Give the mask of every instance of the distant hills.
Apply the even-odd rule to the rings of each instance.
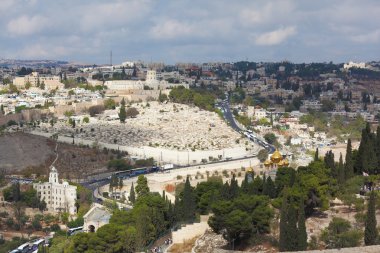
[[[24,67],[38,68],[43,67],[49,67],[68,66],[66,65],[75,66],[89,66],[89,64],[87,64],[76,62],[72,62],[56,60],[28,60],[8,59],[0,59],[0,67],[17,67],[15,66]]]

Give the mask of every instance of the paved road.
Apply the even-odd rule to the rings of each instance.
[[[229,95],[226,100],[224,100],[217,105],[222,108],[222,111],[225,119],[234,130],[240,133],[242,133],[245,131],[242,129],[237,125],[230,108],[229,99]],[[264,148],[268,150],[269,153],[273,153],[275,151],[275,147],[271,145],[256,137],[252,138],[254,139],[249,139],[252,141],[258,144]]]

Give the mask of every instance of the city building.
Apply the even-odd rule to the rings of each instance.
[[[70,185],[65,181],[62,183],[59,182],[58,172],[53,165],[50,170],[49,177],[49,182],[44,182],[34,183],[33,187],[37,192],[37,194],[41,201],[45,200],[48,211],[55,212],[67,212],[72,215],[77,213],[75,204],[77,197],[77,187]]]
[[[94,203],[89,211],[83,216],[84,222],[84,223],[83,227],[85,232],[95,232],[101,227],[109,223],[109,221],[112,215],[110,211],[104,206],[96,203]]]
[[[343,68],[346,70],[350,69],[351,68],[366,68],[366,64],[364,62],[358,63],[356,63],[351,61],[348,63],[344,64]]]
[[[59,88],[63,88],[64,86],[65,85],[60,82],[60,78],[59,76],[47,75],[41,75],[37,72],[33,72],[29,75],[28,75],[20,77],[15,77],[13,80],[13,84],[18,88],[25,88],[26,84],[29,83],[32,87],[36,87],[39,85],[44,84],[46,90],[50,90]]]
[[[142,90],[146,89],[159,90],[168,89],[179,86],[183,86],[188,89],[189,85],[186,83],[170,83],[164,80],[158,80],[157,76],[157,72],[154,70],[149,70],[146,75],[146,79],[145,81],[137,80],[119,80],[107,81],[103,84],[110,90]]]

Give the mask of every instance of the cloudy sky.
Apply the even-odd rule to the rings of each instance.
[[[254,61],[278,61],[287,60],[295,62],[332,61],[336,62],[380,60],[380,0],[213,0],[33,0],[0,0],[0,58],[25,59],[50,59],[74,61],[99,64],[109,62],[109,51],[113,51],[114,63],[129,60],[162,61],[167,63],[184,62],[227,61],[249,60]]]

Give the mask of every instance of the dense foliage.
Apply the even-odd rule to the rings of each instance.
[[[380,156],[380,127],[377,128],[377,132],[376,134],[371,131],[369,124],[367,124],[366,128],[362,130],[362,136],[359,148],[357,152],[356,158],[354,166],[355,171],[360,174],[364,172],[368,174],[379,174]]]
[[[192,104],[202,109],[210,111],[214,111],[214,102],[216,98],[216,97],[213,93],[206,90],[197,90],[187,89],[182,86],[178,86],[180,87],[175,87],[170,91],[169,96],[172,102],[186,104]]]
[[[20,188],[20,184],[17,182],[8,187],[3,190],[3,193],[5,201],[14,202],[19,202],[23,204],[28,207],[37,208],[41,209],[39,210],[44,210],[46,207],[46,203],[38,198],[36,190],[32,188],[30,188],[25,191],[21,191]]]

